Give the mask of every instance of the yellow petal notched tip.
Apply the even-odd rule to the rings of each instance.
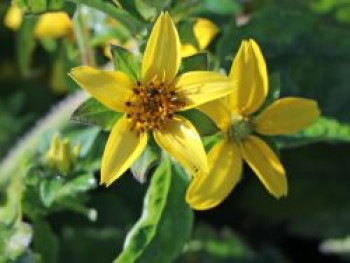
[[[85,90],[89,93],[95,98],[103,104],[108,107],[115,111],[120,112],[124,112],[125,108],[125,103],[128,99],[133,93],[132,89],[134,88],[135,84],[128,75],[120,71],[105,71],[97,69],[87,66],[82,66],[71,69],[69,75],[81,88]]]
[[[177,74],[181,63],[181,47],[179,35],[174,23],[168,12],[162,12],[157,19],[151,32],[144,54],[141,72],[141,79],[144,84],[146,84],[157,76],[159,78],[167,84],[172,82]]]
[[[196,176],[208,172],[207,156],[199,135],[197,131],[190,121],[181,116],[175,116],[171,123],[163,130],[155,130],[153,134],[157,144],[161,147],[173,157],[191,173],[191,175]]]
[[[317,120],[320,115],[320,111],[318,105],[316,101],[310,99],[289,97],[277,100],[270,105],[256,118],[255,123],[255,127],[256,131],[262,134],[270,135],[293,134],[310,125]]]
[[[265,60],[258,45],[254,40],[250,39],[249,41],[243,40],[231,67],[230,78],[237,82],[237,90],[230,98],[233,109],[242,115],[249,115],[257,111],[261,106],[265,100],[268,93],[268,74]]]
[[[242,157],[240,151],[239,146],[231,140],[225,139],[215,145],[208,154],[209,169],[209,173],[203,174],[193,179],[186,193],[186,201],[193,209],[200,210],[205,210],[213,208],[219,205],[231,192],[240,180],[241,179],[242,163]]]
[[[264,141],[259,138],[251,135],[246,137],[242,143],[242,152],[244,160],[246,161],[258,177],[270,194],[271,194],[278,199],[282,197],[287,195],[288,191],[288,186],[286,174],[285,170],[279,159],[273,151]]]
[[[115,125],[112,130],[106,144],[102,160],[101,173],[101,184],[108,186],[120,177],[132,164],[142,153],[146,146],[148,138],[147,133],[142,133],[138,134],[131,130],[130,124],[124,115]]]

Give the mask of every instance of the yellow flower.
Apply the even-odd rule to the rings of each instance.
[[[17,30],[18,30],[22,23],[23,17],[22,12],[20,8],[14,5],[11,5],[7,12],[4,20],[4,24],[9,28],[16,31]]]
[[[200,51],[205,50],[218,33],[219,29],[214,23],[207,19],[203,18],[198,18],[193,27],[193,32],[198,44],[198,48],[194,46],[191,44],[184,44],[181,46],[182,56],[185,57],[193,55],[199,52]]]
[[[73,29],[73,23],[66,12],[54,12],[52,13],[47,13],[40,16],[35,28],[35,36],[39,38],[58,38],[66,36],[72,33]]]
[[[109,185],[123,174],[140,155],[146,146],[148,138],[148,132],[152,130],[156,143],[175,158],[194,175],[207,172],[207,158],[200,137],[195,128],[190,122],[175,112],[193,108],[208,101],[228,95],[233,90],[233,84],[230,79],[218,73],[201,71],[189,72],[176,76],[181,62],[181,46],[177,30],[168,12],[161,14],[155,23],[145,50],[141,70],[141,79],[136,82],[123,72],[103,71],[85,66],[72,69],[70,75],[81,87],[106,106],[118,112],[126,113],[113,127],[104,151],[101,170],[101,183]]]
[[[277,198],[287,195],[288,188],[285,170],[279,159],[270,147],[258,135],[266,135],[289,134],[294,133],[314,122],[318,117],[320,113],[316,102],[309,99],[290,97],[279,99],[270,105],[257,116],[252,115],[257,112],[264,102],[268,93],[268,77],[265,60],[255,40],[243,41],[231,68],[230,77],[237,82],[237,89],[227,97],[201,105],[200,109],[213,119],[225,135],[223,140],[216,144],[208,154],[208,164],[210,172],[201,176],[194,178],[189,187],[186,196],[186,200],[194,209],[203,210],[217,206],[226,198],[240,180],[243,160],[244,159],[252,169],[270,193]]]
[[[73,30],[73,23],[66,12],[52,12],[40,15],[35,28],[35,36],[38,38],[58,38],[66,36],[71,34]],[[7,12],[4,21],[5,25],[9,28],[13,30],[18,30],[22,23],[23,19],[23,15],[22,11],[18,6],[12,5]]]

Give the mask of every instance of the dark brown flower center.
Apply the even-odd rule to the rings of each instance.
[[[172,87],[166,85],[162,82],[155,79],[146,85],[142,85],[139,81],[133,90],[133,94],[125,104],[126,106],[126,116],[129,121],[132,122],[132,130],[139,132],[143,132],[154,129],[157,130],[162,130],[173,119],[175,111],[178,111],[185,106],[184,102],[180,100],[178,96]]]

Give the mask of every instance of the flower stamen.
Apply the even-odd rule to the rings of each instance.
[[[138,133],[150,130],[162,130],[174,117],[174,113],[184,107],[185,103],[181,101],[176,93],[171,86],[165,85],[165,83],[156,78],[155,78],[147,84],[143,86],[139,81],[133,91],[133,95],[125,102],[127,114],[126,115],[127,118],[132,124],[130,129]]]

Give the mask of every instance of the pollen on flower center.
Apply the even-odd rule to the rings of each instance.
[[[154,79],[146,85],[142,85],[139,81],[133,90],[133,95],[125,102],[126,108],[126,116],[128,120],[132,122],[132,129],[139,133],[154,129],[157,130],[161,130],[174,118],[174,113],[184,107],[185,103],[181,101],[176,93],[171,86],[165,85],[164,82]]]

